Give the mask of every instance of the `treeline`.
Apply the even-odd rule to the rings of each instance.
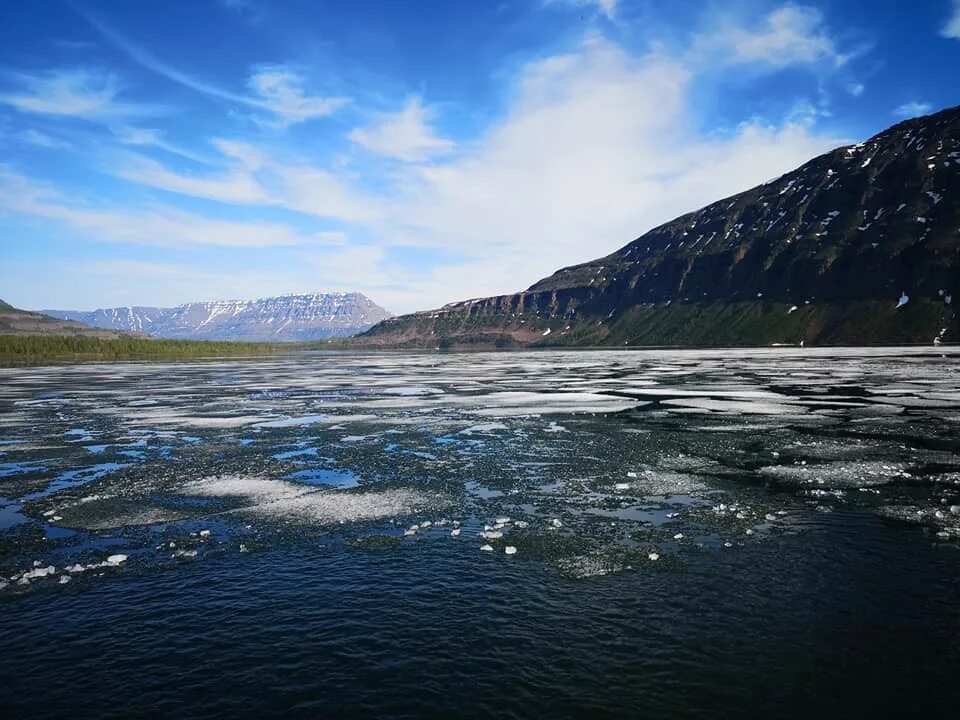
[[[130,337],[112,339],[78,336],[52,336],[0,335],[0,360],[35,361],[53,359],[118,359],[204,357],[227,355],[239,355],[262,354],[288,351],[297,348],[291,344],[153,339]]]

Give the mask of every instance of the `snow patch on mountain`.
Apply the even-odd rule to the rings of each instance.
[[[182,339],[281,341],[306,341],[335,337],[343,337],[362,332],[393,315],[360,293],[313,293],[309,294],[294,294],[250,300],[199,302],[166,308],[136,306],[83,311],[43,310],[45,314],[58,318],[74,320],[96,327],[147,334],[156,337]]]

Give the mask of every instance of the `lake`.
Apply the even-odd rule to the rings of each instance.
[[[960,698],[960,353],[954,348],[780,349],[477,353],[305,353],[236,360],[80,364],[0,368],[0,714],[4,717],[649,717],[868,717],[953,712]]]

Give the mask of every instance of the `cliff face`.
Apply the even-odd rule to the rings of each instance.
[[[832,151],[777,179],[659,226],[607,257],[560,270],[521,293],[451,304],[435,311],[399,317],[382,323],[361,337],[366,343],[419,345],[458,344],[764,344],[780,342],[867,343],[931,342],[935,336],[948,340],[960,337],[952,297],[960,288],[960,107],[901,123],[860,144]]]

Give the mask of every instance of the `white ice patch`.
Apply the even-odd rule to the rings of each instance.
[[[721,413],[738,414],[785,415],[801,414],[807,411],[805,407],[754,400],[730,400],[702,397],[664,400],[661,404],[675,407]]]
[[[870,462],[838,462],[833,463],[810,465],[788,465],[763,467],[760,471],[761,474],[783,481],[795,483],[799,485],[812,485],[817,487],[838,488],[870,487],[887,484],[905,476],[903,465],[898,463]]]
[[[221,476],[191,482],[184,486],[182,492],[187,495],[206,497],[230,497],[241,498],[249,503],[240,510],[273,519],[293,519],[324,524],[370,520],[409,514],[420,511],[430,499],[423,493],[405,488],[365,492],[329,491],[286,481],[250,476]]]
[[[468,400],[472,401],[484,404],[474,412],[478,415],[499,417],[533,415],[619,412],[637,407],[645,403],[633,400],[595,393],[578,392],[548,393],[509,391],[477,396]]]
[[[258,423],[253,427],[260,428],[282,428],[306,426],[319,423],[325,420],[326,416],[322,414],[314,414],[303,416],[285,418]]]

